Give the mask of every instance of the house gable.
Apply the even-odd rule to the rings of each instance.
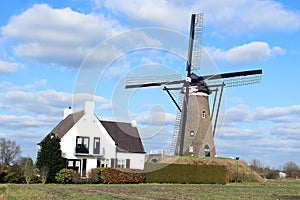
[[[140,153],[145,153],[145,152],[140,136],[136,127],[133,127],[131,123],[120,122],[106,121],[100,120],[95,116],[106,131],[111,138],[115,143],[117,147],[117,152]],[[84,118],[85,113],[83,110],[69,115],[64,119],[52,130],[51,130],[49,134],[54,134],[61,139],[74,125],[78,123],[80,119]]]

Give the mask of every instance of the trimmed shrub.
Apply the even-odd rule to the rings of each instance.
[[[146,183],[179,183],[202,184],[226,184],[226,170],[224,166],[218,165],[195,165],[175,164],[165,165],[167,164],[151,163],[147,163],[144,170],[148,171],[146,174]]]
[[[92,169],[88,172],[88,183],[94,183],[92,184],[100,183],[100,178],[99,174],[100,174],[98,169],[96,168]]]
[[[100,177],[100,181],[103,183],[114,184],[119,184],[138,183],[144,183],[146,178],[145,173],[141,173],[141,171],[126,169],[105,168],[97,168],[97,169],[99,172]]]
[[[62,183],[62,184],[69,183],[72,181],[72,171],[73,170],[69,169],[63,168],[65,169],[62,169],[57,173],[55,177],[56,181]]]
[[[25,178],[19,174],[15,172],[11,172],[9,173],[4,177],[4,181],[7,183],[23,183],[25,182]]]

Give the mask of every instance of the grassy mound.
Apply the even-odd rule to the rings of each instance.
[[[201,165],[221,165],[225,166],[226,170],[226,176],[227,182],[234,182],[236,179],[236,160],[228,158],[223,158],[205,157],[201,158],[197,157],[190,157],[184,156],[180,157],[174,156],[167,156],[162,158],[159,162],[160,163],[171,164],[171,163],[176,164],[180,164]],[[255,182],[264,181],[264,179],[256,172],[250,169],[243,161],[239,160],[238,163],[238,181],[243,182]]]

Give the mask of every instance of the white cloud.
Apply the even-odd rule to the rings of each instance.
[[[54,9],[44,4],[37,4],[32,7],[21,14],[17,16],[12,17],[7,25],[3,27],[2,34],[7,38],[12,40],[18,44],[14,49],[15,53],[19,56],[31,60],[37,60],[49,63],[59,63],[67,66],[78,67],[88,52],[100,42],[106,38],[114,35],[118,32],[124,29],[114,20],[105,18],[104,15],[84,14],[74,11],[69,8],[61,9]]]
[[[186,14],[190,11],[185,9],[182,5],[182,3],[163,0],[161,1],[155,1],[151,0],[141,1],[133,0],[127,1],[109,0],[104,2],[104,6],[113,13],[117,15],[121,15],[126,16],[129,20],[134,22],[138,24],[143,24],[143,26],[159,26],[180,29],[186,28],[189,20],[189,15]]]
[[[176,117],[177,116],[172,113],[161,112],[155,111],[152,111],[148,112],[144,112],[137,115],[134,118],[138,123],[156,125],[171,124],[175,124],[174,123]]]
[[[225,128],[223,131],[222,135],[221,137],[225,139],[236,140],[251,140],[261,138],[265,136],[265,132],[259,129],[249,129],[231,128]]]
[[[72,106],[76,109],[83,108],[83,103],[87,100],[92,100],[100,104],[106,104],[110,101],[102,97],[90,94],[79,93],[75,94],[63,92],[59,92],[55,90],[27,91],[23,89],[29,89],[25,85],[24,88],[13,88],[16,90],[8,90],[0,93],[3,101],[1,107],[13,113],[28,113],[41,115],[54,116],[61,115],[63,108],[68,108],[66,107]],[[6,83],[5,85],[10,85]],[[12,88],[14,86],[9,86]],[[1,88],[2,83],[0,87]]]
[[[274,55],[278,55],[276,54],[280,55],[284,55],[286,52],[286,50],[280,47],[276,46],[272,48],[272,52]]]
[[[254,62],[261,61],[267,58],[271,55],[271,51],[268,44],[264,42],[251,42],[251,43],[240,46],[235,47],[227,51],[225,55],[225,59],[230,62],[228,63],[235,64],[242,64]]]
[[[266,120],[274,122],[292,122],[299,121],[300,113],[300,105],[292,105],[294,106],[284,107],[274,107],[272,108],[260,107],[256,109],[254,115],[253,114],[254,120]]]
[[[201,12],[205,13],[205,24],[211,26],[218,28],[220,31],[228,33],[246,33],[249,31],[294,31],[299,29],[300,25],[300,17],[299,13],[294,12],[285,8],[281,3],[269,0],[248,0],[240,1],[236,0],[222,1],[217,0],[203,1],[175,1],[165,0],[161,1],[147,0],[142,1],[132,0],[122,2],[115,0],[107,0],[102,4],[109,10],[116,15],[123,17],[140,25],[149,26],[162,26],[186,31],[188,30],[190,14]]]
[[[298,123],[300,115],[300,105],[295,105],[284,107],[274,107],[270,108],[262,107],[258,107],[253,110],[251,110],[247,107],[243,105],[236,105],[238,106],[231,107],[226,109],[225,125],[232,125],[238,123],[245,122],[254,123],[252,122],[265,121],[272,122],[277,124],[286,123]]]
[[[240,105],[226,109],[225,122],[226,125],[235,125],[236,123],[243,122],[249,120],[249,117],[250,113],[249,108],[243,105]]]
[[[21,68],[23,68],[23,65],[19,63],[13,62],[1,61],[0,59],[0,74],[7,74],[12,73],[16,71]]]
[[[30,61],[35,61],[50,64],[57,64],[66,67],[73,67],[78,68],[83,61],[85,66],[94,67],[104,67],[119,56],[128,50],[152,46],[160,46],[160,41],[149,36],[142,30],[137,30],[133,32],[125,32],[126,28],[122,27],[118,21],[107,17],[103,14],[85,14],[74,11],[70,8],[56,9],[44,4],[36,4],[21,14],[12,17],[7,25],[2,28],[2,33],[6,39],[13,41],[14,46],[13,49],[16,55]],[[102,48],[94,48],[100,44]],[[88,56],[88,60],[83,60]]]
[[[281,55],[285,53],[285,50],[280,47],[276,46],[272,48],[270,48],[269,44],[265,42],[257,41],[253,42],[234,47],[228,50],[218,49],[213,47],[209,47],[205,48],[212,59],[217,60],[224,60],[228,62],[233,65],[246,64],[258,62],[263,61],[269,58],[273,55]]]
[[[277,123],[279,124],[275,124],[271,129],[271,134],[277,136],[278,138],[287,139],[300,140],[300,123]]]
[[[26,128],[30,128],[49,127],[53,126],[54,123],[59,121],[60,117],[56,117],[43,115],[35,116],[36,117],[25,115],[20,116],[14,115],[0,115],[0,124],[2,128],[7,129],[17,129],[22,128],[22,129]]]

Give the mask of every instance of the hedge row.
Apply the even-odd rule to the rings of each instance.
[[[175,164],[165,165],[167,164],[151,163],[147,163],[145,166],[145,171],[149,171],[146,174],[146,183],[179,183],[202,184],[226,184],[226,171],[225,166],[217,165],[195,165]]]
[[[123,170],[111,168],[97,168],[97,169],[99,172],[100,178],[100,182],[105,183],[113,184],[117,184],[136,183],[144,183],[146,178],[146,177],[145,173],[141,173],[140,171],[132,170]]]

